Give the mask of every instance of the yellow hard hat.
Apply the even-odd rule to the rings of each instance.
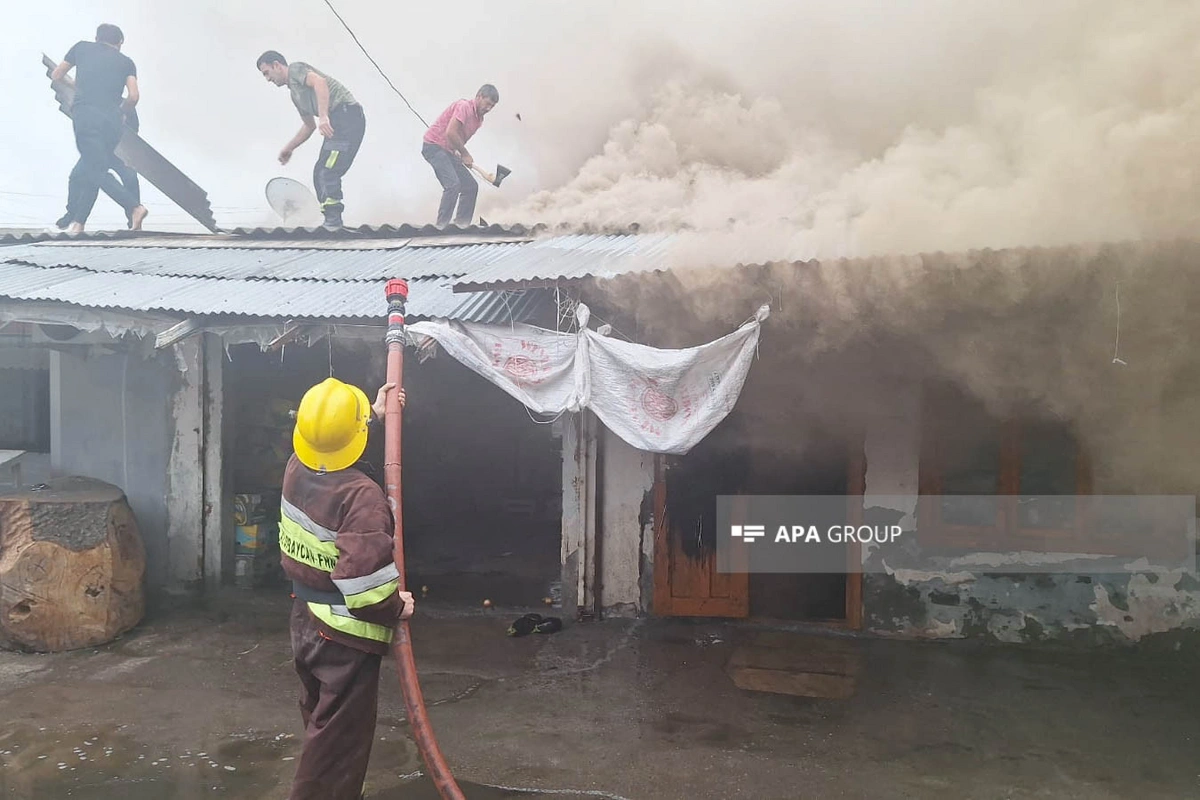
[[[331,377],[308,390],[302,399],[297,412],[293,438],[294,449],[300,461],[310,469],[320,472],[331,472],[346,469],[358,461],[365,449],[368,436],[368,425],[372,412],[368,399],[360,389]]]

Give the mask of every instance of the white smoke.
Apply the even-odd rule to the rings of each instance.
[[[1167,237],[1192,233],[1200,220],[1200,5],[1175,2],[1128,3],[1108,0],[1093,3],[1007,4],[1007,25],[997,25],[984,61],[997,60],[987,76],[958,58],[970,55],[952,47],[935,70],[897,67],[902,75],[944,83],[947,104],[931,103],[928,90],[896,89],[915,100],[909,120],[891,103],[877,108],[862,102],[871,92],[848,91],[838,105],[839,81],[799,80],[785,100],[766,94],[738,94],[678,67],[656,81],[646,69],[637,75],[653,87],[647,112],[612,125],[606,144],[561,187],[539,192],[504,212],[504,220],[609,227],[637,224],[658,229],[690,228],[698,233],[680,240],[680,263],[802,258]],[[767,48],[745,57],[785,74],[797,64],[797,55]],[[890,62],[917,43],[936,44],[928,35],[914,42],[900,25],[891,41],[879,40]],[[956,21],[943,35],[953,37],[970,18],[970,2],[955,12],[936,2],[912,9],[912,15],[940,8]],[[869,19],[862,22],[863,35],[881,35]],[[833,63],[825,68],[832,75],[855,66]],[[872,153],[872,139],[888,138],[882,149]],[[980,14],[981,24],[994,20],[995,10]],[[964,90],[963,76],[983,81]],[[863,47],[846,55],[863,57]]]

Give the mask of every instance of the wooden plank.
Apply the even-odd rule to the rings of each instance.
[[[288,320],[285,326],[285,330],[278,336],[269,342],[267,346],[267,351],[272,352],[277,351],[286,345],[298,339],[311,329],[312,326],[299,324],[292,320]]]
[[[672,597],[671,615],[676,616],[743,618],[747,615],[747,610],[725,598],[716,598],[708,597],[690,598]]]
[[[736,667],[730,669],[728,673],[737,687],[744,690],[798,696],[837,699],[846,699],[854,695],[855,679],[849,676],[762,669],[747,667]]]
[[[801,672],[855,676],[861,672],[863,659],[860,654],[832,648],[817,647],[811,650],[790,649],[786,650],[763,647],[743,646],[738,648],[731,654],[729,667],[744,667]]]
[[[749,616],[749,575],[745,573],[722,574],[717,572],[715,552],[700,560],[687,558],[666,514],[665,461],[660,455],[655,462],[654,505],[654,614],[661,616],[684,616],[742,618]]]
[[[673,598],[688,598],[695,599],[708,598],[710,589],[707,571],[704,567],[704,562],[688,557],[683,551],[672,524],[671,537],[671,594]]]
[[[736,571],[728,573],[717,573],[715,554],[711,569],[715,586],[718,578],[723,579],[722,588],[729,602],[729,616],[738,617],[748,617],[750,613],[750,596],[748,562],[748,553],[744,543],[736,543],[730,554],[730,567]],[[744,517],[748,500],[742,496],[733,500],[733,511],[736,518]]]
[[[708,561],[706,567],[710,574],[710,587],[709,596],[716,598],[728,599],[733,598],[737,590],[736,586],[737,580],[740,576],[729,573],[722,573],[717,570],[715,553]]]
[[[654,592],[652,613],[659,616],[669,616],[672,612],[672,605],[670,581],[670,568],[672,557],[669,538],[669,527],[666,523],[665,516],[666,501],[663,456],[654,455],[653,511],[654,541],[653,559],[654,563],[653,575]]]
[[[215,234],[218,230],[206,192],[128,127],[123,124],[121,138],[116,149],[116,156],[150,183],[211,232]],[[52,82],[51,85],[56,95],[61,112],[70,118],[74,99],[75,85],[66,81]],[[48,78],[58,64],[43,53],[42,61]]]
[[[203,321],[195,318],[189,318],[167,329],[156,335],[155,344],[155,349],[162,349],[172,345],[190,336],[203,331]]]
[[[820,648],[829,652],[858,653],[861,645],[853,639],[837,637],[809,635],[779,631],[756,631],[749,634],[744,643],[748,646],[789,651],[806,651]]]
[[[715,600],[719,599],[728,605],[728,610],[720,616],[739,617],[749,617],[749,574],[745,572],[729,573],[719,573],[716,568],[715,554],[710,560],[708,567],[712,589],[710,595]]]

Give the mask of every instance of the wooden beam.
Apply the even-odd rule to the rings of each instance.
[[[203,321],[196,318],[189,318],[156,335],[155,342],[155,349],[163,349],[171,346],[191,336],[203,331]]]
[[[267,344],[267,351],[275,351],[299,338],[313,326],[296,324],[294,321],[289,321],[286,325],[283,333]]]

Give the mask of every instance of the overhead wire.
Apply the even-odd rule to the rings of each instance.
[[[330,10],[349,34],[359,48],[393,90],[402,100],[409,109],[425,127],[430,127],[404,95],[395,85],[386,73],[370,54],[349,25],[336,9],[331,0],[323,0]]]

